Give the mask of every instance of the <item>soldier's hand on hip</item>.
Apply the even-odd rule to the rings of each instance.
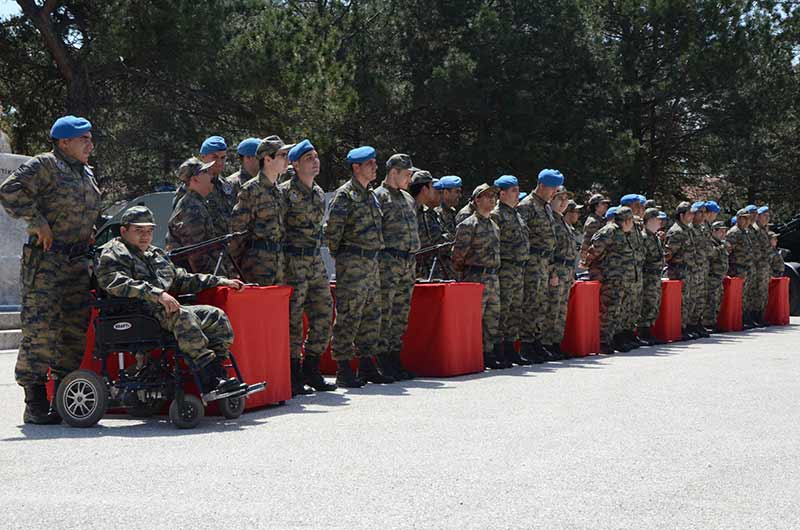
[[[179,311],[180,307],[180,303],[173,297],[166,292],[162,292],[158,299],[159,303],[164,307],[167,313],[173,313]]]
[[[237,279],[226,279],[221,285],[229,287],[236,289],[237,291],[241,291],[244,289],[245,285],[241,280]]]
[[[46,223],[31,230],[35,234],[44,251],[48,251],[51,247],[53,242],[54,236],[49,224]]]

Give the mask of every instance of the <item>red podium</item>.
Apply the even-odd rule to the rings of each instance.
[[[662,296],[659,314],[657,321],[651,330],[653,335],[660,340],[668,343],[680,340],[682,324],[681,320],[682,300],[682,280],[662,280]]]
[[[600,303],[599,299],[600,285],[598,281],[580,281],[573,284],[570,291],[566,325],[563,339],[560,346],[562,351],[572,357],[583,357],[599,352],[600,342],[600,324],[599,313]]]
[[[743,329],[742,322],[742,306],[743,284],[743,278],[726,276],[723,281],[723,294],[717,320],[717,328],[721,331],[729,332],[732,331],[740,331]]]
[[[427,284],[416,284],[412,296],[408,327],[404,336],[401,357],[404,366],[418,375],[428,377],[448,377],[483,371],[482,332],[481,313],[483,285],[475,283],[431,283]],[[323,355],[320,366],[322,373],[329,375],[335,374],[336,366],[330,355],[330,346]],[[331,286],[335,299],[335,285]]]
[[[766,322],[775,325],[789,325],[790,321],[790,311],[789,296],[790,278],[786,277],[778,277],[776,278],[771,278],[769,286],[769,297],[765,315]]]

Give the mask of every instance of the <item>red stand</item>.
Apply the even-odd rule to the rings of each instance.
[[[583,357],[599,352],[600,342],[600,325],[599,312],[600,304],[599,299],[600,285],[598,281],[580,281],[573,284],[570,291],[566,325],[563,339],[560,346],[562,351],[572,357]]]
[[[718,315],[717,328],[721,331],[729,332],[734,331],[740,331],[743,329],[742,322],[742,307],[743,285],[743,278],[726,276],[723,281],[723,295]]]
[[[483,285],[471,283],[433,283],[415,285],[412,297],[408,327],[404,336],[401,357],[404,366],[418,375],[428,377],[448,377],[483,371],[482,336],[481,313]],[[320,366],[322,373],[329,375],[336,374],[336,363],[331,359],[330,346],[323,355]],[[335,286],[331,285],[332,291],[335,300]]]
[[[769,297],[765,315],[766,322],[775,325],[789,325],[790,321],[790,311],[789,296],[790,278],[786,277],[778,277],[776,278],[771,278],[769,286]]]
[[[682,281],[678,280],[662,280],[662,296],[660,309],[658,318],[651,330],[652,334],[660,340],[668,343],[680,340],[682,323],[681,321],[682,299]]]

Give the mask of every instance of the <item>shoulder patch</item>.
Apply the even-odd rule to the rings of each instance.
[[[226,195],[231,195],[233,192],[233,187],[231,183],[226,180],[226,181],[223,182],[223,190]]]
[[[293,202],[299,202],[301,199],[301,195],[296,191],[298,190],[290,189],[288,193],[288,195],[289,199]]]

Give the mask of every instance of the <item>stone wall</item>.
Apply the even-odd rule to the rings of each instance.
[[[17,306],[20,302],[19,278],[20,258],[23,244],[27,238],[26,227],[24,222],[10,218],[6,213],[4,209],[0,207],[0,306]],[[30,158],[26,156],[0,153],[0,182],[4,181],[7,177],[23,163]]]

